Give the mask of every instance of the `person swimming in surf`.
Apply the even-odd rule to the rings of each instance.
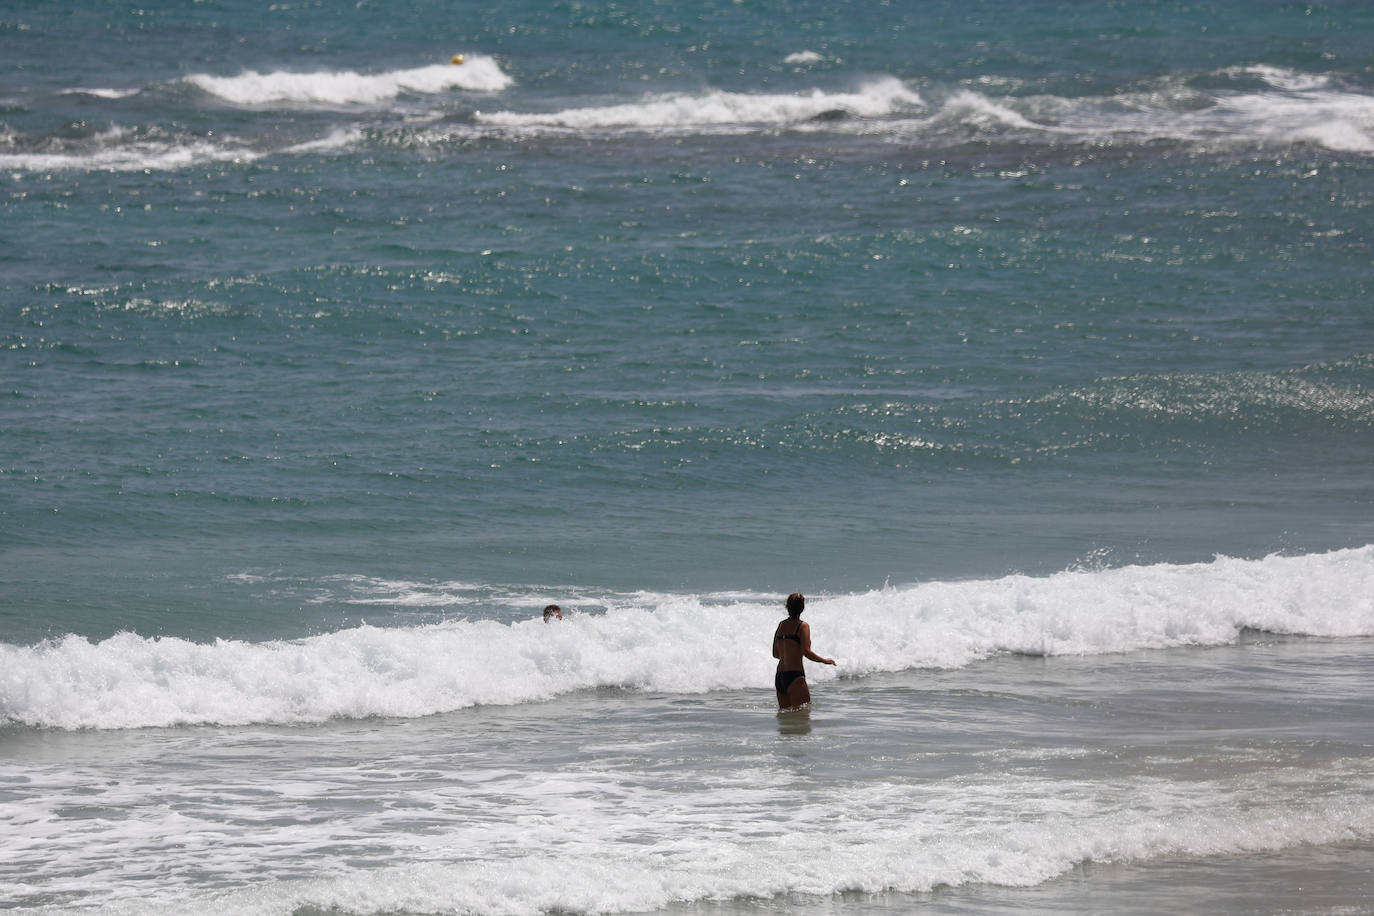
[[[554,619],[559,620],[563,619],[562,611],[560,606],[556,604],[549,604],[543,610],[543,619],[546,624]]]
[[[835,659],[825,658],[813,652],[811,646],[809,624],[802,622],[800,617],[805,607],[805,597],[800,593],[792,593],[786,600],[786,609],[789,616],[778,624],[773,641],[772,654],[778,661],[775,683],[779,708],[785,710],[798,708],[809,704],[810,696],[803,665],[803,658],[822,664],[835,665]]]

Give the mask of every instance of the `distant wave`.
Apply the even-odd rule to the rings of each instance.
[[[495,92],[508,88],[514,82],[491,56],[470,55],[462,65],[443,64],[371,74],[349,71],[296,72],[278,71],[263,73],[248,71],[232,77],[197,74],[186,77],[185,81],[218,98],[237,105],[300,104],[344,106],[374,104],[398,97],[404,93],[432,94],[453,90]]]
[[[925,104],[919,95],[894,78],[882,78],[848,94],[816,90],[790,94],[740,93],[717,91],[698,93],[670,93],[649,95],[638,101],[608,106],[595,106],[542,113],[525,113],[509,111],[478,112],[475,117],[478,123],[521,128],[554,128],[580,130],[614,128],[644,130],[686,130],[730,126],[788,125],[837,114],[863,118],[881,117]]]
[[[1374,153],[1374,95],[1340,84],[1331,76],[1260,65],[1227,68],[1205,75],[1206,89],[1178,76],[1160,79],[1158,85],[1107,96],[1071,97],[992,92],[1006,82],[990,76],[965,86],[916,88],[894,77],[879,78],[846,92],[817,89],[788,93],[711,91],[655,93],[612,104],[575,105],[546,111],[483,108],[454,119],[431,113],[417,123],[377,123],[371,108],[407,93],[430,95],[455,90],[493,94],[514,84],[492,57],[472,56],[461,66],[445,64],[373,74],[352,71],[244,73],[229,77],[196,74],[182,81],[224,102],[245,107],[323,107],[345,109],[358,123],[332,126],[320,136],[283,146],[269,130],[253,140],[218,131],[213,135],[175,134],[153,126],[111,127],[93,136],[73,138],[64,131],[28,134],[11,128],[0,130],[0,168],[16,171],[163,171],[216,162],[251,162],[268,156],[313,153],[379,146],[430,150],[473,140],[518,141],[545,136],[609,140],[629,136],[749,135],[788,132],[939,150],[971,143],[1056,148],[1129,148],[1155,143],[1184,146],[1203,152],[1302,145],[1361,155]],[[145,90],[87,88],[63,90],[106,99],[112,106]]]
[[[1109,96],[1076,98],[1047,95],[992,95],[973,87],[914,89],[894,77],[881,78],[848,93],[817,90],[789,94],[723,92],[649,94],[635,101],[547,111],[479,111],[473,116],[477,125],[528,135],[584,132],[593,135],[624,133],[735,133],[778,128],[877,138],[936,147],[967,142],[1007,141],[1027,144],[1084,145],[1128,145],[1165,140],[1208,148],[1239,144],[1290,145],[1301,142],[1341,152],[1374,152],[1374,95],[1334,86],[1330,77],[1271,67],[1228,68],[1211,76],[1234,81],[1237,88],[1203,91],[1177,79],[1164,80],[1158,87]],[[804,53],[789,62],[813,62]]]
[[[1222,75],[1233,77],[1253,77],[1276,89],[1295,92],[1316,90],[1328,87],[1331,83],[1331,76],[1324,74],[1315,74],[1267,65],[1250,65],[1227,68],[1221,71]]]
[[[138,89],[88,88],[74,88],[61,91],[62,95],[89,95],[94,97],[115,100],[132,97],[138,94],[142,90]]]
[[[0,644],[0,722],[63,728],[124,728],[194,724],[305,723],[337,718],[421,716],[478,705],[537,702],[587,688],[615,687],[685,694],[767,686],[774,663],[764,648],[778,614],[777,601],[709,596],[639,595],[614,599],[604,613],[575,612],[560,624],[466,620],[403,628],[360,627],[292,641],[194,643],[180,638],[120,634],[97,643],[73,635],[26,647]],[[1011,576],[985,581],[931,583],[814,600],[808,612],[825,652],[841,660],[840,668],[816,670],[817,681],[909,669],[962,667],[1004,652],[1051,656],[1229,644],[1246,628],[1286,634],[1337,637],[1374,636],[1374,550],[1374,545],[1329,553],[1253,560],[1219,558],[1210,563],[1067,571],[1048,577]]]
[[[115,126],[85,138],[58,141],[51,138],[43,138],[28,142],[12,133],[0,138],[0,168],[28,172],[71,171],[170,171],[214,163],[249,163],[274,155],[308,154],[343,149],[355,144],[363,137],[360,130],[337,129],[319,138],[273,148],[253,146],[231,137],[217,138],[143,130]]]
[[[969,88],[951,93],[929,115],[892,128],[893,135],[905,139],[1004,139],[1033,143],[1046,141],[1063,144],[1133,144],[1156,141],[1185,143],[1206,149],[1236,144],[1288,145],[1306,143],[1340,152],[1374,152],[1374,94],[1335,87],[1331,77],[1272,67],[1229,68],[1214,75],[1236,81],[1236,88],[1201,90],[1173,77],[1152,88],[1104,97],[1015,96],[993,97]]]

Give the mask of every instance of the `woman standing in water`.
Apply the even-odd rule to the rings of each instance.
[[[805,597],[800,593],[792,593],[786,600],[788,618],[780,622],[775,631],[772,650],[773,656],[779,660],[775,680],[775,686],[780,709],[794,709],[810,703],[810,696],[803,665],[803,658],[822,664],[835,665],[834,659],[821,657],[811,650],[809,625],[799,619],[805,607]]]

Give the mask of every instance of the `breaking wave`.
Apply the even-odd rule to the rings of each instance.
[[[220,99],[238,105],[250,106],[284,104],[343,106],[376,104],[406,94],[433,94],[456,90],[475,92],[496,92],[509,88],[514,82],[491,56],[474,55],[466,58],[462,65],[443,64],[371,74],[352,71],[297,72],[277,71],[263,73],[248,71],[229,77],[198,74],[185,77],[187,82]]]
[[[509,624],[474,618],[396,629],[363,626],[292,641],[204,643],[123,633],[96,643],[74,634],[30,646],[0,645],[0,722],[64,728],[124,728],[194,724],[303,723],[339,718],[423,716],[478,705],[540,702],[577,689],[613,687],[685,694],[748,688],[770,682],[773,661],[763,651],[779,612],[772,598],[641,594],[609,598],[603,612],[579,611],[553,627],[533,618]],[[1047,577],[1011,576],[986,581],[940,582],[813,599],[808,615],[841,665],[813,672],[815,681],[911,669],[962,667],[1001,653],[1061,656],[1232,644],[1245,629],[1324,637],[1374,636],[1374,545],[1330,553],[1251,560],[1219,558],[1210,563],[1067,571]],[[718,634],[708,643],[697,638],[702,631]]]

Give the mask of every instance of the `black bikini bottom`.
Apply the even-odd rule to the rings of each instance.
[[[778,693],[787,693],[792,683],[796,680],[805,676],[804,671],[778,671],[775,676],[775,688]]]

